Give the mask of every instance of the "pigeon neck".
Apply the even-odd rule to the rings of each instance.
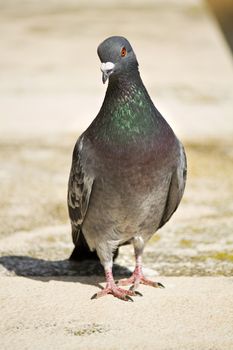
[[[122,133],[126,133],[129,136],[139,132],[139,130],[149,130],[153,121],[154,123],[154,114],[155,108],[137,70],[134,74],[127,74],[119,76],[113,80],[110,80],[106,93],[106,95],[103,103],[101,116],[106,118],[106,122],[112,124],[112,128],[116,127],[121,129]]]
[[[127,144],[140,144],[146,142],[147,139],[154,140],[155,133],[157,133],[159,128],[158,119],[156,116],[156,110],[144,86],[138,71],[133,74],[126,74],[110,80],[103,104],[97,117],[93,122],[89,131],[92,135],[92,139],[98,139],[99,142],[105,142],[123,146]]]
[[[115,76],[116,75],[111,75],[109,81],[108,87],[106,92],[106,96],[109,94],[116,93],[116,92],[125,94],[126,90],[130,91],[131,90],[133,85],[141,88],[144,87],[143,83],[140,76],[138,69],[133,69],[135,70],[130,70],[127,72],[122,73]]]

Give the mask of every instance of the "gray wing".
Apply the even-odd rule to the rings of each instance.
[[[187,172],[187,162],[185,152],[182,144],[180,142],[180,153],[179,162],[178,166],[176,170],[172,175],[168,192],[167,199],[163,215],[158,228],[161,228],[170,218],[176,210],[182,198],[184,191],[186,182]]]
[[[71,223],[72,229],[72,236],[74,244],[78,241],[79,233],[87,211],[92,188],[93,184],[93,178],[87,174],[84,168],[84,162],[82,162],[82,158],[85,158],[83,154],[83,137],[81,137],[77,142],[73,152],[73,159],[70,174],[68,186],[68,199],[67,197],[69,215]]]

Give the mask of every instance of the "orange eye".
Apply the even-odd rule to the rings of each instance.
[[[121,57],[125,57],[127,53],[127,51],[125,47],[123,47],[121,51]]]

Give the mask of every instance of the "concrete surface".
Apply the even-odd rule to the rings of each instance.
[[[166,289],[155,289],[145,286],[139,288],[144,297],[135,297],[133,302],[125,302],[115,299],[110,295],[97,300],[90,300],[91,296],[97,291],[98,278],[69,278],[65,277],[55,278],[37,278],[31,279],[20,277],[9,278],[1,277],[0,297],[2,302],[1,309],[1,322],[0,329],[2,350],[29,349],[55,349],[116,350],[140,349],[178,350],[182,349],[215,350],[224,349],[229,350],[233,348],[233,304],[233,278],[185,278],[181,277],[173,278],[160,277],[159,281],[165,285]]]

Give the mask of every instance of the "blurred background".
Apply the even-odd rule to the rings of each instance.
[[[101,80],[100,65],[96,50],[100,42],[110,35],[121,35],[128,38],[137,54],[142,78],[154,102],[185,145],[188,159],[188,180],[186,190],[181,206],[168,224],[153,237],[146,249],[145,260],[147,274],[182,275],[231,275],[233,271],[233,70],[232,60],[233,40],[233,4],[231,0],[170,0],[118,1],[30,0],[0,0],[0,194],[0,273],[8,275],[15,274],[27,275],[40,274],[77,274],[66,261],[72,249],[71,237],[66,204],[66,194],[73,147],[79,135],[90,123],[99,111],[106,89]],[[123,247],[117,262],[133,269],[134,262],[132,247]]]

